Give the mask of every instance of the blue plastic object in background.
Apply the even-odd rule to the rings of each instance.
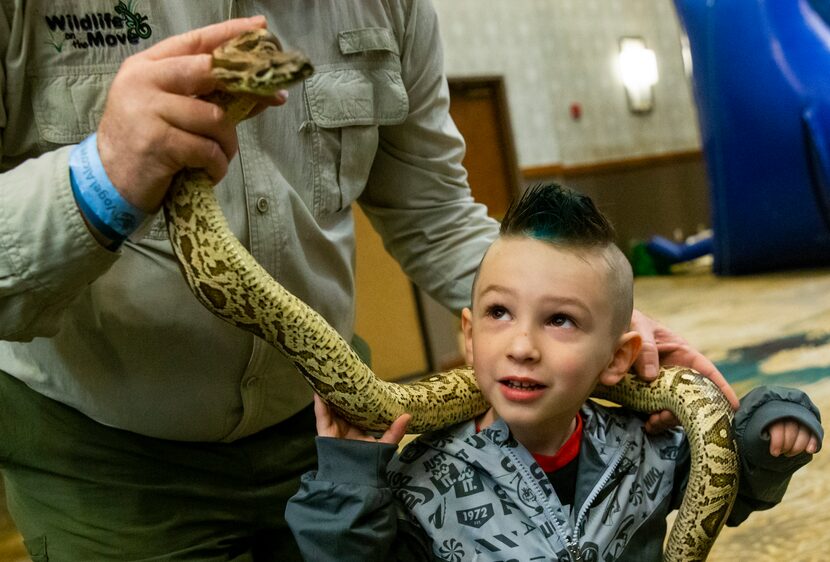
[[[830,265],[830,25],[830,0],[674,0],[692,50],[694,87],[711,191],[715,273],[726,275]]]
[[[713,238],[708,236],[691,243],[677,243],[660,236],[653,236],[648,242],[646,247],[650,253],[660,258],[665,262],[669,264],[682,263],[712,253],[712,248]]]

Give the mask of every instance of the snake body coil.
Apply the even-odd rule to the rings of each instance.
[[[184,170],[176,176],[163,206],[170,239],[186,281],[200,302],[217,316],[267,341],[289,358],[319,395],[349,422],[366,430],[385,430],[401,413],[411,413],[410,431],[418,433],[450,425],[476,416],[488,408],[469,369],[457,369],[404,386],[379,380],[334,329],[320,315],[281,286],[254,259],[231,232],[213,192],[213,184],[203,170]],[[683,504],[669,536],[665,554],[667,560],[704,560],[731,508],[737,489],[737,457],[728,402],[711,382],[689,369],[665,367],[659,380],[648,386],[630,375],[614,387],[598,389],[596,395],[646,413],[668,408],[676,414],[687,431],[691,446],[692,468]],[[273,36],[263,31],[245,33],[214,52],[215,73],[227,89],[208,97],[236,120],[244,118],[257,102],[247,94],[266,94],[311,74],[311,64],[299,53],[283,53]]]

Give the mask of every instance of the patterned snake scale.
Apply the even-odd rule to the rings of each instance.
[[[281,286],[254,259],[231,232],[213,192],[212,182],[203,170],[186,169],[177,174],[163,206],[170,239],[186,281],[200,302],[217,316],[267,341],[288,357],[313,388],[344,418],[365,430],[383,430],[404,411],[413,416],[408,430],[416,434],[473,418],[487,408],[470,368],[457,369],[410,384],[394,384],[378,379],[337,332],[321,316]],[[679,561],[705,559],[732,506],[737,490],[738,461],[729,405],[713,383],[689,369],[668,366],[651,386],[630,375],[613,388],[598,388],[595,395],[647,414],[664,408],[673,411],[686,429],[691,446],[692,464],[688,488],[666,545],[665,560]],[[282,52],[277,39],[265,30],[244,33],[214,51],[214,73],[224,89],[205,98],[222,106],[235,121],[242,120],[257,103],[248,93],[267,94],[310,75],[314,69],[301,53]]]

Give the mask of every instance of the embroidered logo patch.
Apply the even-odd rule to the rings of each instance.
[[[69,48],[76,49],[111,48],[123,45],[137,45],[151,36],[153,31],[147,16],[138,10],[138,0],[119,0],[110,10],[92,11],[77,13],[73,11],[66,12],[61,10],[43,15],[49,37],[47,44],[54,48],[56,52],[60,53]]]

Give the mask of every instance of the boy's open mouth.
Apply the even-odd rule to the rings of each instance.
[[[509,379],[505,379],[498,382],[501,384],[509,388],[519,390],[536,390],[544,388],[546,386],[533,381],[523,380]]]

